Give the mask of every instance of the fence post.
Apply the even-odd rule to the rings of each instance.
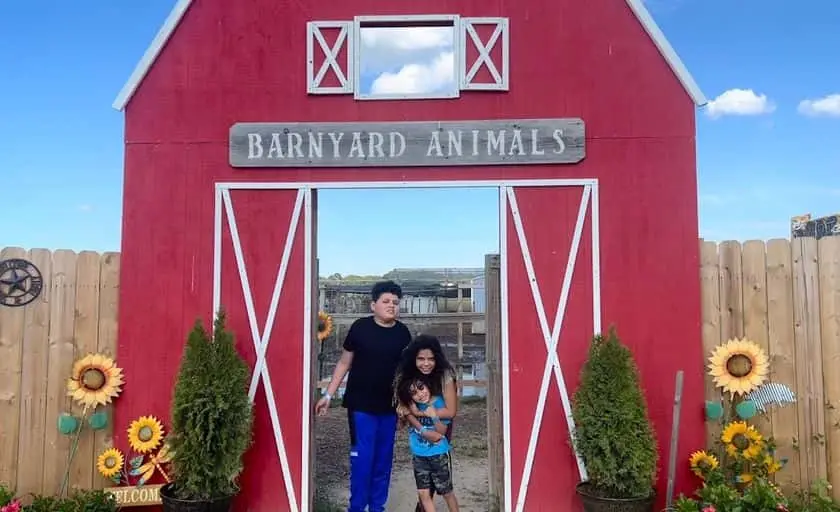
[[[504,462],[503,449],[504,445],[502,401],[503,391],[501,351],[501,305],[500,256],[496,254],[485,255],[486,335],[485,341],[486,345],[485,351],[487,372],[487,428],[489,475],[488,474],[490,500],[489,507],[491,511],[502,511],[504,500]]]

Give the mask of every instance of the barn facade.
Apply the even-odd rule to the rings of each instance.
[[[703,443],[700,310],[694,109],[706,100],[639,0],[430,1],[421,5],[360,0],[314,4],[276,1],[179,0],[114,104],[125,113],[125,161],[119,358],[127,376],[143,376],[145,386],[128,386],[115,409],[117,425],[145,413],[165,418],[186,334],[197,316],[208,320],[224,305],[243,354],[255,370],[251,390],[256,409],[255,446],[247,455],[239,511],[311,511],[312,333],[317,301],[317,190],[328,188],[495,187],[500,195],[504,449],[504,510],[576,510],[575,485],[587,475],[569,444],[569,404],[592,334],[613,325],[636,354],[663,455],[667,452],[675,371],[686,370],[678,461]],[[362,88],[360,30],[374,26],[452,26],[456,42],[450,64],[457,87],[435,95],[400,93],[374,99]],[[691,478],[683,463],[677,473],[677,490],[689,489]]]

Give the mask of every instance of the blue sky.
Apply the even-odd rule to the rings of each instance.
[[[801,104],[840,93],[840,68],[836,54],[840,44],[840,1],[812,0],[797,4],[748,0],[646,0],[651,12],[712,103],[710,109],[698,112],[698,152],[701,235],[712,240],[787,237],[790,216],[809,212],[817,216],[840,213],[840,100]],[[105,251],[119,249],[122,182],[122,115],[110,105],[172,6],[175,0],[85,0],[78,2],[31,0],[24,2],[3,2],[0,24],[0,175],[6,187],[6,211],[0,236],[0,246],[39,247]],[[411,266],[481,266],[484,254],[497,249],[496,192],[491,190],[330,191],[321,195],[320,255],[323,273],[366,273]],[[372,249],[351,249],[351,245],[379,238],[386,226],[370,216],[365,203],[388,201],[400,228],[390,233],[391,246],[402,248],[386,262]],[[351,230],[339,227],[345,222],[356,227]]]

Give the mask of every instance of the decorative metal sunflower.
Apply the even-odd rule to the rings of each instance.
[[[318,314],[318,328],[317,335],[319,342],[323,342],[332,332],[333,328],[333,321],[330,315],[325,312],[321,311]]]
[[[115,479],[121,472],[124,462],[123,454],[117,448],[109,448],[101,453],[98,457],[97,462],[97,469],[102,476],[107,479]]]
[[[709,374],[714,377],[715,385],[732,395],[749,393],[756,389],[764,383],[769,372],[769,363],[767,355],[759,345],[747,339],[732,339],[715,348],[709,360]]]
[[[772,475],[782,469],[782,463],[774,458],[773,456],[767,455],[764,459],[763,463],[768,474]]]
[[[68,395],[85,408],[108,404],[122,392],[121,387],[124,383],[122,369],[116,366],[113,359],[101,354],[89,354],[74,363],[71,377],[67,382]]]
[[[129,443],[134,451],[144,454],[156,449],[163,439],[163,428],[160,422],[154,416],[142,416],[131,423],[127,431]]]
[[[697,451],[692,453],[689,460],[691,470],[699,477],[704,478],[709,472],[714,470],[719,466],[719,462],[716,456],[705,451]]]
[[[743,421],[729,423],[721,434],[721,441],[725,444],[727,453],[731,456],[735,456],[740,454],[743,458],[750,459],[755,459],[762,452],[763,444],[763,438],[759,431],[752,425],[749,425]]]

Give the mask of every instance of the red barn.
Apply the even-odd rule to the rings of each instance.
[[[118,357],[130,381],[115,411],[118,426],[144,413],[165,417],[186,334],[197,316],[207,319],[223,304],[246,358],[255,368],[251,391],[256,404],[255,443],[247,457],[240,511],[311,510],[311,377],[316,198],[318,189],[421,186],[498,188],[500,197],[505,511],[576,510],[575,486],[585,474],[568,443],[567,409],[591,335],[612,324],[636,352],[664,462],[667,458],[675,371],[685,369],[684,410],[679,443],[677,492],[691,490],[686,457],[704,442],[695,142],[695,110],[705,98],[639,0],[428,1],[421,4],[364,0],[317,3],[270,1],[179,0],[114,105],[125,112],[125,178]],[[372,100],[362,88],[360,31],[367,26],[452,26],[456,43],[448,62],[457,87],[428,97],[408,93]],[[665,490],[663,470],[659,478],[660,496]]]

